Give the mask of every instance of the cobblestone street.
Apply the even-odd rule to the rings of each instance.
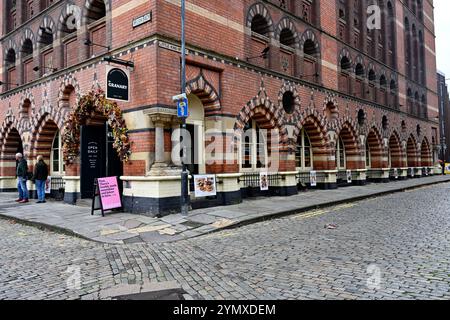
[[[445,195],[450,194],[450,183],[411,191],[254,224],[239,228],[178,242],[155,245],[143,244],[101,244],[14,223],[8,220],[0,220],[0,299],[90,299],[99,297],[99,291],[121,284],[176,281],[186,291],[185,298],[190,299],[450,299],[450,200]],[[78,267],[81,275],[81,289],[72,289],[67,284]],[[336,229],[323,228],[329,224],[337,225]]]

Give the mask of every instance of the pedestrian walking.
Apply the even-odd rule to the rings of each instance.
[[[45,196],[45,187],[48,176],[48,167],[46,163],[44,161],[42,156],[41,155],[37,157],[37,161],[38,161],[34,169],[33,179],[35,182],[36,187],[37,191],[38,201],[37,203],[46,203]]]
[[[16,202],[21,203],[28,203],[29,201],[29,192],[27,186],[27,181],[29,177],[28,172],[28,166],[27,162],[24,157],[21,153],[17,153],[16,155],[16,159],[18,163],[16,172],[17,180],[17,185],[19,196],[19,197],[16,201]]]

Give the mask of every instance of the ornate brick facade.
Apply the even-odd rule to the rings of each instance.
[[[235,203],[248,193],[242,190],[254,187],[244,178],[264,169],[259,166],[243,164],[245,146],[238,136],[252,126],[279,132],[279,166],[271,190],[274,194],[288,195],[296,192],[302,175],[312,170],[319,172],[319,186],[333,188],[340,184],[344,172],[351,170],[355,183],[389,180],[395,167],[405,177],[412,169],[415,175],[425,174],[424,168],[432,167],[439,130],[434,37],[433,4],[431,0],[388,1],[344,0],[319,1],[313,0],[237,0],[223,1],[187,0],[187,91],[192,109],[188,124],[201,130],[202,143],[192,151],[200,158],[192,173],[218,174],[218,197],[207,205]],[[155,215],[176,210],[180,193],[177,162],[170,154],[176,142],[171,134],[179,125],[171,97],[180,93],[180,0],[114,0],[32,1],[2,1],[0,66],[2,86],[0,100],[1,189],[8,190],[14,186],[14,154],[22,149],[31,164],[40,153],[52,164],[53,175],[62,175],[66,181],[66,200],[75,201],[80,195],[80,164],[75,163],[57,171],[56,137],[68,115],[83,94],[92,89],[105,88],[105,56],[109,55],[136,63],[131,73],[131,98],[129,103],[119,103],[129,128],[133,154],[129,163],[123,165],[124,205],[131,211]],[[237,161],[218,160],[211,162],[206,151],[213,137],[225,146],[215,153],[226,153],[226,145],[231,145]],[[152,21],[134,28],[131,21],[150,12]],[[380,23],[380,29],[367,28],[367,23],[374,16]],[[369,10],[373,2],[381,9],[380,15]],[[275,146],[265,145],[267,154],[275,153]],[[204,205],[194,198],[193,205]],[[95,45],[85,45],[87,38]]]

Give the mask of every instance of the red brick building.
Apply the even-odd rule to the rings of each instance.
[[[190,107],[188,130],[193,133],[190,156],[196,159],[189,169],[194,174],[216,174],[218,196],[206,199],[192,199],[193,207],[237,203],[244,197],[259,194],[259,171],[269,171],[270,190],[262,194],[288,196],[309,185],[310,171],[316,171],[318,187],[331,188],[346,185],[349,170],[354,184],[364,184],[368,181],[388,181],[392,179],[426,175],[434,165],[432,160],[439,132],[433,6],[432,0],[387,1],[345,0],[274,0],[268,1],[246,0],[215,1],[187,0],[187,91]],[[32,166],[37,155],[42,154],[50,165],[52,178],[65,180],[65,201],[72,202],[91,193],[83,173],[83,161],[79,159],[73,163],[63,163],[61,133],[65,121],[86,91],[106,87],[106,55],[133,62],[135,66],[130,72],[131,97],[129,102],[120,102],[132,144],[131,162],[120,164],[111,152],[102,155],[101,161],[108,159],[109,169],[98,174],[120,175],[123,182],[124,205],[129,211],[154,215],[178,211],[180,191],[180,171],[171,152],[178,140],[172,133],[179,125],[172,97],[180,92],[180,0],[8,0],[1,3],[1,50],[0,141],[1,151],[0,190],[14,189],[15,152],[22,150]],[[279,141],[258,138],[258,131],[271,130]],[[83,125],[102,126],[106,119],[95,115]],[[208,151],[211,141],[223,143],[222,150]],[[151,20],[137,26],[132,22],[151,13]],[[275,154],[279,160],[275,171],[267,169]],[[229,152],[237,159],[225,162],[220,156]],[[241,138],[251,128],[255,129],[253,138]]]

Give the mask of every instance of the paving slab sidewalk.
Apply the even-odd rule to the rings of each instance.
[[[450,183],[450,176],[435,176],[388,183],[372,184],[363,187],[359,186],[352,186],[335,190],[312,190],[289,197],[276,197],[244,200],[242,204],[231,206],[192,210],[187,217],[177,214],[161,218],[153,218],[127,213],[118,213],[108,214],[104,217],[90,215],[90,208],[70,205],[59,202],[49,202],[45,204],[32,203],[24,205],[14,203],[15,193],[0,193],[0,217],[75,235],[87,239],[104,243],[160,243],[177,241],[260,221],[325,207],[351,202],[392,193],[440,183]]]

